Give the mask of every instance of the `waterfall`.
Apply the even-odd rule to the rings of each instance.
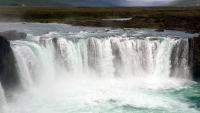
[[[34,42],[28,41],[14,41],[10,43],[12,43],[12,47],[17,63],[18,71],[23,88],[27,89],[33,85],[33,82],[37,81],[38,82],[42,82],[41,79],[45,79],[48,83],[49,80],[49,83],[54,81],[55,70],[54,65],[54,49],[53,45],[52,40],[43,40],[44,43]]]
[[[63,38],[59,38],[57,44],[58,42],[58,47],[60,52],[58,53],[60,56],[60,61],[61,65],[65,67],[66,71],[67,69],[68,71],[73,73],[74,72],[78,72],[78,71],[82,72],[82,59],[80,51],[80,47],[78,42],[76,42],[76,44],[71,41],[67,40]]]
[[[177,45],[179,43],[175,43],[175,39],[165,38],[147,38],[143,39],[131,38],[122,38],[118,37],[116,38],[112,38],[111,41],[113,53],[115,57],[114,61],[116,72],[119,76],[120,73],[125,75],[129,74],[134,75],[145,75],[168,76],[170,75],[171,59],[170,60],[171,54],[171,49],[173,49],[173,44]],[[188,44],[185,44],[186,48],[188,48]],[[184,52],[185,56],[188,52]],[[176,68],[182,68],[180,66]],[[179,59],[183,60],[182,58]],[[187,63],[184,64],[187,65]],[[121,70],[121,72],[118,71]],[[181,40],[183,39],[178,39]]]
[[[99,39],[94,38],[90,38],[88,41],[88,65],[99,73],[101,72],[101,70],[100,66],[102,54],[101,47],[101,43]]]
[[[190,73],[188,63],[188,52],[189,54],[188,40],[186,39],[175,39],[172,44],[171,62],[172,67],[171,70],[172,75],[178,77],[190,78],[190,75],[189,77]]]
[[[61,76],[80,76],[92,74],[96,76],[103,77],[114,77],[137,76],[146,76],[169,77],[189,78],[188,55],[188,39],[160,38],[151,37],[143,38],[135,38],[131,37],[123,38],[119,36],[117,37],[109,37],[100,39],[93,37],[85,39],[78,39],[72,40],[64,38],[59,38],[55,39],[49,38],[41,38],[37,41],[14,41],[11,43],[14,54],[17,61],[18,72],[19,72],[21,82],[26,89],[38,81],[42,83],[41,78],[50,84],[54,82],[55,79]]]
[[[22,84],[24,87],[25,88],[29,88],[33,81],[32,82],[32,77],[33,77],[35,73],[34,74],[35,68],[35,61],[36,59],[33,52],[29,47],[25,45],[20,45],[21,44],[17,45],[13,45],[12,48],[14,52],[15,57],[17,61],[18,71],[20,76],[20,80]]]

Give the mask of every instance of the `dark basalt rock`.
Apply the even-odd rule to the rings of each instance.
[[[160,32],[164,32],[164,29],[160,28],[158,29],[157,29],[154,31]]]
[[[189,66],[191,70],[193,77],[195,80],[200,80],[200,36],[197,37],[189,38]]]
[[[0,80],[3,88],[6,92],[9,91],[13,90],[18,86],[20,82],[19,83],[19,78],[17,73],[17,69],[15,65],[16,63],[14,56],[14,55],[10,46],[10,42],[5,39],[4,37],[0,36]]]
[[[57,43],[58,39],[54,37],[52,40],[54,46],[57,51],[58,48],[58,44]]]
[[[17,32],[16,30],[12,30],[10,31],[0,32],[0,35],[4,37],[8,40],[17,40],[26,39],[27,35],[28,34],[21,32]]]

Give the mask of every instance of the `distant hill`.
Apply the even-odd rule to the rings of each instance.
[[[0,6],[37,6],[42,7],[46,6],[55,7],[101,7],[118,6],[160,6],[167,3],[169,1],[145,1],[141,0],[135,1],[137,0],[0,0]]]
[[[200,7],[200,0],[175,0],[167,4],[165,5],[167,6],[171,6],[184,7]]]
[[[56,2],[54,2],[50,0],[0,0],[0,6],[71,6],[67,4],[63,4]]]
[[[101,7],[114,6],[113,4],[102,0],[0,0],[0,6],[45,6],[49,7],[47,6],[60,7],[82,7],[80,6],[85,7]]]

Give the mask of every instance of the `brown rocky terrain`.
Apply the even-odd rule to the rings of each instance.
[[[122,21],[118,20],[95,20],[77,21],[70,21],[66,23],[69,24],[77,26],[87,26],[104,27],[116,27],[125,28],[123,27],[130,28],[156,28],[158,32],[159,31],[164,31],[164,29],[171,30],[178,30],[185,31],[191,33],[199,33],[200,31],[200,17],[185,17],[169,16],[165,16],[161,18],[146,17],[140,16],[136,16],[129,20]]]

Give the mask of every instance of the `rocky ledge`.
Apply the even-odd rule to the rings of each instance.
[[[17,32],[16,30],[12,30],[10,31],[0,32],[0,35],[8,40],[17,40],[26,39],[27,35],[28,34],[21,32]]]

